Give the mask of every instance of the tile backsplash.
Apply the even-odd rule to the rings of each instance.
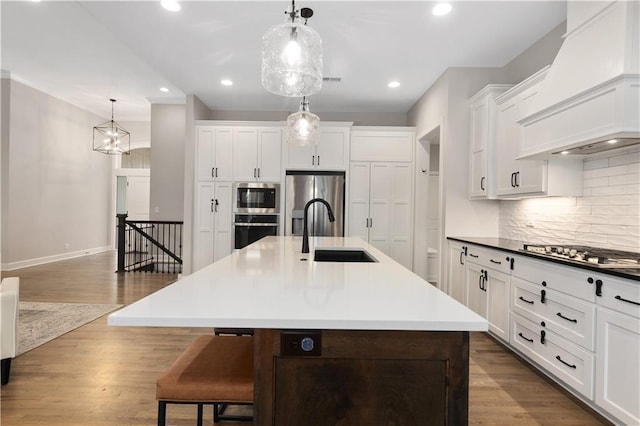
[[[583,195],[579,197],[549,197],[500,202],[499,227],[500,237],[535,243],[551,243],[585,245],[640,252],[640,147],[636,146],[611,152],[608,156],[588,157],[583,161]]]

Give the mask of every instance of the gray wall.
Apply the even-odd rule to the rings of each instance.
[[[107,120],[15,81],[3,80],[3,103],[9,101],[9,115],[3,107],[2,158],[2,253],[3,269],[50,261],[90,251],[110,249],[111,179],[112,157],[92,151],[92,127]]]
[[[150,179],[151,183],[150,192],[150,220],[182,220],[184,211],[185,139],[186,130],[185,115],[185,105],[165,104],[151,104],[151,164]]]
[[[321,121],[321,126],[323,121],[330,121],[353,122],[355,126],[407,126],[407,113],[390,113],[386,112],[374,113],[340,112],[342,113],[330,112],[317,112],[312,110],[312,112],[318,115]],[[208,119],[213,120],[246,121],[285,121],[290,112],[286,111],[242,111],[220,110],[212,110]]]
[[[9,133],[9,117],[10,111],[9,106],[9,97],[10,83],[9,79],[2,78],[0,81],[0,168],[0,266],[2,263],[2,253],[4,249],[4,230],[7,229],[7,216],[4,212],[3,207],[8,205],[7,201],[9,184],[8,183],[8,177],[3,174],[8,171]]]

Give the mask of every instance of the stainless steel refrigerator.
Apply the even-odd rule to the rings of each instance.
[[[314,198],[321,198],[327,201],[332,209],[336,220],[332,224],[329,220],[326,207],[321,203],[315,203],[310,206],[308,214],[308,228],[310,236],[344,236],[345,186],[345,172],[339,172],[288,171],[287,172],[285,182],[285,235],[303,235],[303,219],[305,203]]]

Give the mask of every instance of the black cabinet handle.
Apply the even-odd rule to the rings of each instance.
[[[577,323],[577,319],[575,319],[569,318],[563,315],[561,314],[563,313],[558,312],[556,315],[561,318],[574,323]]]
[[[561,359],[560,355],[556,356],[556,359],[565,365],[570,368],[575,369],[577,368],[577,366],[573,364],[570,364]]]
[[[540,342],[541,344],[545,344],[546,331],[542,330],[541,329],[540,336]]]
[[[515,187],[519,187],[520,186],[519,177],[520,173],[519,171],[515,173]]]
[[[588,277],[587,281],[589,284],[593,284],[594,281],[592,277]]]
[[[534,301],[530,301],[525,299],[521,296],[520,295],[519,300],[521,300],[526,303],[530,304],[534,304]]]
[[[217,212],[218,210],[218,206],[219,204],[218,199],[215,199],[214,212],[218,213]]]
[[[218,175],[218,169],[216,166],[215,171],[215,176],[217,179]]]
[[[476,255],[475,255],[471,253],[469,253],[469,256],[474,258],[478,258],[480,256]]]
[[[546,290],[542,289],[544,290],[541,290],[541,303],[546,303]]]
[[[542,281],[541,284],[544,288],[545,287],[547,286],[547,282],[546,281]]]
[[[315,156],[316,155],[312,156],[312,165],[315,165]]]
[[[260,168],[257,168],[257,177],[260,178]]]
[[[490,263],[491,262],[495,264],[499,264],[500,266],[501,262],[502,261],[496,261],[492,259],[490,259]]]
[[[511,186],[514,187],[515,187],[515,172],[512,172],[511,177]]]
[[[615,299],[625,302],[630,303],[636,305],[640,305],[640,303],[630,300],[620,297],[622,296],[617,295],[616,294]]]
[[[319,167],[320,163],[320,157],[318,154],[317,159],[317,164]]]
[[[215,176],[215,168],[212,167],[211,170],[211,177],[214,178]]]
[[[510,261],[510,270],[513,270],[514,268],[514,260],[516,260],[512,257],[509,261]]]
[[[602,296],[602,288],[603,284],[602,280],[599,279],[595,281],[596,285],[596,289],[595,294],[600,297]]]
[[[535,342],[534,341],[533,339],[530,339],[526,337],[521,333],[518,333],[519,336],[523,339],[531,343]]]
[[[483,192],[485,189],[484,185],[485,177],[483,176],[480,181],[480,187]]]
[[[462,251],[461,250],[459,258],[459,262],[462,266],[464,264],[463,262],[463,258],[464,252]]]
[[[466,256],[468,251],[468,247],[467,246],[463,246],[465,256]]]
[[[216,200],[212,199],[211,200],[211,212],[214,212],[214,201]]]
[[[483,289],[482,284],[482,280],[483,282],[484,275],[481,273],[480,277],[479,275],[478,285],[481,290]]]

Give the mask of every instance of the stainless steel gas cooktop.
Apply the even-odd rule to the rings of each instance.
[[[562,259],[569,261],[589,264],[596,267],[617,269],[622,268],[631,268],[640,269],[640,253],[615,250],[584,246],[551,245],[537,244],[524,244],[522,251],[533,253],[547,257]]]

